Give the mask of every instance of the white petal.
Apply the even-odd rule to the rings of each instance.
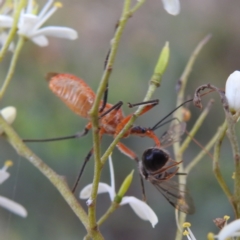
[[[16,108],[11,106],[10,106],[8,107],[7,107],[1,110],[0,113],[6,121],[6,123],[7,121],[9,125],[10,124],[15,120],[16,116]],[[3,133],[3,130],[0,126],[0,134]]]
[[[68,39],[73,40],[77,39],[78,35],[78,33],[73,29],[65,27],[49,26],[50,27],[45,27],[38,30],[34,31],[34,34],[30,36],[33,37],[41,35],[56,37],[60,38],[64,38]]]
[[[229,237],[232,236],[236,236],[233,234],[240,230],[240,219],[238,219],[234,221],[225,226],[219,233],[218,236],[218,240],[224,240]]]
[[[26,217],[27,216],[27,212],[25,208],[21,205],[11,200],[4,197],[0,196],[0,206],[3,207],[8,210],[22,217]]]
[[[18,26],[19,30],[18,29],[18,34],[23,35],[24,35],[24,36],[29,38],[30,34],[32,34],[32,30],[34,26],[38,20],[37,16],[36,16],[32,14],[23,14],[21,18],[21,20]]]
[[[8,124],[12,124],[16,117],[16,108],[12,106],[8,106],[8,107],[3,108],[0,112],[3,117],[8,123]]]
[[[180,12],[180,4],[179,0],[162,0],[164,8],[169,14],[174,15],[178,15]]]
[[[111,153],[109,156],[109,163],[110,175],[111,187],[115,195],[115,181],[114,170],[112,160]],[[113,198],[115,197],[113,196],[112,196]],[[112,197],[111,199],[113,200]]]
[[[152,227],[156,227],[154,226],[158,223],[158,219],[156,215],[152,209],[144,202],[132,196],[128,197],[127,196],[123,198],[121,204],[119,205],[123,205],[129,203],[132,208],[134,211],[141,219],[149,221],[152,225]]]
[[[41,47],[45,47],[49,45],[49,41],[48,40],[45,36],[41,35],[42,36],[39,36],[31,38],[32,41],[37,45]]]
[[[100,181],[98,188],[98,194],[103,193],[109,193],[111,200],[114,200],[111,198],[113,194],[112,193],[112,189],[108,184],[102,183]],[[83,199],[87,199],[90,198],[92,189],[92,184],[90,184],[86,186],[82,189],[80,193],[79,198]]]
[[[0,15],[0,27],[3,28],[10,28],[12,26],[13,22],[13,18],[9,16],[5,15]]]
[[[10,174],[4,170],[0,169],[0,184],[2,184],[5,180],[9,178]]]
[[[229,106],[231,110],[240,111],[240,94],[239,96],[240,88],[240,71],[235,71],[229,76],[226,82],[226,85],[225,92],[227,100],[228,100]]]

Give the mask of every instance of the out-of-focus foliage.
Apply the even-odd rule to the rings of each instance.
[[[181,2],[181,14],[174,17],[167,14],[163,9],[161,1],[147,1],[144,5],[130,20],[123,35],[113,72],[110,79],[109,102],[115,103],[121,100],[125,103],[123,107],[126,114],[131,112],[126,103],[133,103],[142,101],[160,51],[166,41],[170,42],[171,53],[170,62],[161,86],[156,92],[154,97],[159,99],[161,104],[137,120],[137,124],[148,127],[152,126],[175,107],[175,86],[193,49],[206,34],[212,33],[213,37],[200,54],[190,77],[186,93],[192,96],[196,87],[209,82],[223,89],[230,73],[239,68],[240,45],[239,16],[240,2],[236,0],[225,1],[221,0],[186,0]],[[1,102],[1,108],[11,104],[17,108],[18,114],[13,126],[22,138],[42,138],[68,135],[81,130],[87,122],[73,113],[58,99],[50,92],[44,77],[49,72],[68,72],[83,78],[95,91],[101,78],[105,58],[114,29],[122,8],[122,1],[95,1],[69,1],[63,0],[63,8],[48,21],[55,25],[65,25],[76,29],[80,37],[74,41],[50,38],[50,46],[41,49],[29,41],[21,53],[16,72],[6,94]],[[85,234],[83,227],[56,190],[32,165],[17,155],[13,149],[4,140],[0,139],[1,162],[11,158],[15,164],[10,170],[12,175],[7,184],[1,186],[1,194],[24,205],[28,211],[28,217],[24,220],[12,215],[4,209],[0,209],[0,225],[1,239],[17,240],[22,239],[46,239],[71,240],[82,239]],[[148,203],[156,212],[159,218],[157,226],[153,229],[150,224],[141,220],[126,206],[115,212],[108,221],[100,227],[106,239],[140,239],[174,239],[176,227],[174,217],[174,210],[153,186],[146,182]],[[211,172],[212,160],[206,156],[188,177],[188,186],[196,206],[196,213],[188,218],[196,237],[203,239],[209,230],[216,232],[212,219],[233,214],[229,204]],[[91,133],[86,138],[50,143],[34,143],[28,144],[41,158],[57,172],[65,177],[70,186],[73,184],[83,160],[91,147]],[[223,120],[224,114],[217,97],[216,103],[196,137],[203,145],[209,140]],[[116,189],[120,184],[132,168],[137,168],[136,164],[120,153],[116,149],[113,154],[116,177]],[[221,168],[228,184],[232,187],[232,157],[228,141],[224,143],[221,159]],[[149,139],[131,137],[123,141],[140,156],[145,149],[153,144]],[[76,194],[88,183],[92,182],[93,164],[90,160]],[[138,175],[135,170],[134,180],[127,194],[141,197],[141,190]],[[99,196],[98,216],[104,213],[109,204],[108,196]],[[199,147],[193,144],[185,153],[184,161],[188,162],[199,152]],[[10,53],[0,68],[0,76],[2,82],[9,66]],[[191,105],[192,119],[188,124],[189,130],[200,112]],[[102,178],[103,183],[109,181],[109,169],[105,169]],[[103,140],[102,149],[106,149],[111,140],[107,135]],[[159,136],[166,130],[167,126],[158,132]]]

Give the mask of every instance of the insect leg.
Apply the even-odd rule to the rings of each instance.
[[[22,139],[23,142],[48,142],[64,140],[71,139],[80,138],[88,134],[88,133],[92,126],[91,122],[89,122],[85,127],[83,131],[81,132],[75,133],[77,134],[61,137],[52,138],[40,139]]]
[[[128,104],[129,108],[132,108],[136,106],[145,105],[154,105],[151,107],[153,107],[159,103],[159,100],[157,99],[153,99],[155,100],[151,100],[143,102],[133,104],[129,103]]]
[[[142,194],[142,199],[145,203],[147,200],[145,190],[144,181],[142,176],[139,172],[141,186]]]
[[[118,149],[125,155],[134,160],[138,163],[139,161],[139,159],[135,153],[130,149],[120,142],[117,145]],[[143,201],[147,202],[146,201],[146,196],[145,191],[144,182],[143,178],[141,174],[139,174],[140,178],[141,187],[142,191],[142,197]]]
[[[123,143],[120,142],[116,145],[119,150],[125,155],[134,160],[138,163],[139,161],[139,159],[135,153],[130,149],[123,144]]]
[[[79,173],[76,180],[75,181],[75,182],[72,188],[72,193],[74,193],[77,187],[77,185],[78,185],[84,170],[87,163],[90,159],[93,154],[93,148],[92,148],[87,155],[84,160],[84,163],[82,165]]]
[[[80,138],[88,134],[89,131],[92,127],[92,125],[90,121],[85,127],[83,131],[81,132],[75,133],[77,134],[61,137],[52,138],[38,139],[22,139],[23,142],[47,142],[58,141],[70,139]],[[99,116],[99,120],[100,119],[115,109],[117,110],[122,106],[123,102],[121,101],[118,102],[118,103],[114,105],[106,111]]]

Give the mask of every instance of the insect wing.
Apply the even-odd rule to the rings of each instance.
[[[180,141],[181,137],[185,131],[186,127],[186,123],[184,122],[180,122],[182,123],[172,125],[167,132],[166,132],[161,136],[160,140],[162,147],[167,147],[171,145],[176,142]]]
[[[177,182],[170,180],[168,180],[156,181],[156,179],[152,182],[150,178],[149,179],[157,189],[167,200],[173,207],[187,214],[193,214],[195,210],[192,198],[191,197],[187,191],[180,190],[180,186]],[[184,187],[182,184],[181,186]]]

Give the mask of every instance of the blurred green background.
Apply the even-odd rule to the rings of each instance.
[[[240,42],[239,21],[240,1],[234,0],[190,0],[181,1],[181,14],[174,17],[165,12],[160,1],[147,1],[129,21],[123,35],[110,81],[109,102],[114,103],[120,100],[133,103],[142,101],[160,51],[166,41],[170,42],[171,53],[170,62],[160,88],[155,92],[154,97],[160,99],[160,104],[148,113],[137,120],[137,124],[147,127],[152,126],[175,107],[176,97],[175,86],[191,53],[197,44],[205,35],[212,33],[213,37],[200,54],[192,71],[186,91],[187,95],[192,96],[195,89],[201,84],[210,83],[224,89],[226,78],[234,71],[240,68]],[[1,108],[12,105],[17,108],[18,114],[13,126],[22,138],[44,138],[68,135],[82,130],[87,122],[73,113],[49,90],[44,77],[48,72],[66,72],[74,74],[85,80],[95,92],[103,71],[104,60],[114,33],[114,27],[120,15],[123,1],[95,0],[69,1],[65,0],[61,9],[48,21],[46,25],[62,25],[74,28],[79,32],[79,38],[73,41],[51,38],[49,47],[41,48],[28,41],[21,53],[17,68],[11,83],[1,103]],[[0,142],[1,166],[6,159],[12,159],[15,165],[10,169],[11,177],[1,187],[1,195],[11,198],[25,206],[28,211],[28,217],[23,219],[0,208],[0,239],[20,240],[41,239],[75,240],[84,238],[86,231],[56,190],[42,174],[26,160],[18,156],[9,144],[1,137]],[[170,205],[151,184],[146,183],[148,203],[154,209],[160,221],[154,229],[147,223],[138,218],[129,206],[120,207],[101,227],[101,231],[107,240],[154,239],[174,239],[176,228],[174,209]],[[217,233],[217,229],[212,220],[227,214],[233,218],[233,212],[225,196],[219,186],[212,172],[212,160],[206,156],[188,176],[188,187],[195,203],[196,213],[188,218],[192,225],[192,229],[198,239],[205,239],[209,231]],[[68,183],[72,186],[82,162],[91,146],[91,133],[86,138],[50,143],[28,143],[29,147],[59,174],[65,176]],[[132,169],[136,169],[133,182],[127,194],[142,198],[136,164],[123,155],[116,149],[113,153],[114,166],[116,175],[116,188],[119,188],[123,180]],[[195,138],[202,144],[206,144],[224,120],[224,116],[220,101],[216,93],[203,99],[205,104],[210,97],[216,98],[215,105]],[[228,185],[232,188],[233,159],[229,142],[225,139],[221,153],[221,169]],[[140,156],[144,150],[154,144],[148,139],[131,137],[122,141]],[[90,160],[77,191],[76,196],[83,187],[92,181],[93,173],[93,161]],[[98,197],[98,218],[102,215],[111,203],[107,194]],[[184,162],[189,162],[201,149],[192,143],[184,155]],[[1,83],[6,75],[11,56],[10,52],[0,67]],[[201,112],[189,104],[192,117],[187,127],[189,131]],[[100,181],[109,183],[109,169],[106,164]],[[106,135],[102,142],[102,150],[106,149],[112,138]],[[123,109],[126,115],[133,111],[124,104]],[[167,129],[167,125],[157,132],[158,136]],[[46,1],[39,1],[41,7]],[[85,202],[81,200],[81,204],[85,207]],[[236,131],[240,134],[239,127]]]

